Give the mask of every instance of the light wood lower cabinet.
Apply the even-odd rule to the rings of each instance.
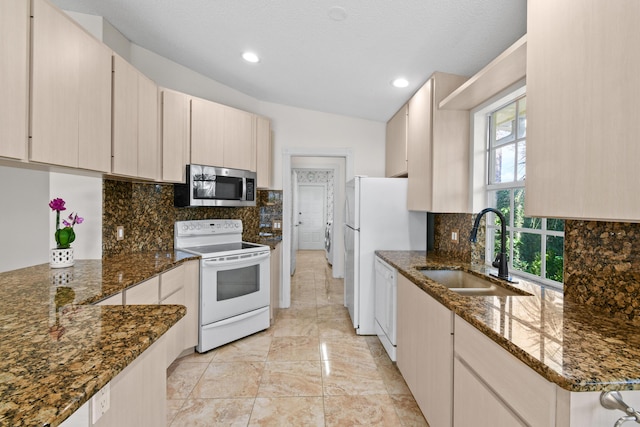
[[[281,262],[282,244],[278,243],[275,248],[271,251],[270,264],[270,316],[271,322],[273,325],[276,314],[279,308],[281,280]]]
[[[452,421],[453,353],[453,313],[446,308],[402,275],[398,275],[397,361],[397,365],[427,421],[431,427],[440,427],[451,426]]]
[[[159,287],[160,279],[158,275],[154,277],[129,288],[124,291],[124,301],[125,305],[139,305],[158,304],[159,298]]]
[[[546,427],[556,425],[556,385],[546,380],[460,317],[455,316],[455,351],[456,363],[454,391],[454,426],[461,427],[470,425],[467,420],[486,420],[486,424],[470,424],[474,425],[499,426],[521,425]],[[516,419],[518,423],[510,425]]]
[[[110,382],[110,407],[94,425],[96,427],[123,427],[166,426],[166,347],[167,343],[165,334],[128,366]]]
[[[47,0],[33,0],[32,19],[31,101],[30,105],[31,119],[29,160],[37,162],[101,171],[109,173],[111,164],[111,50],[90,35]]]
[[[102,300],[96,303],[95,305],[123,305],[124,300],[123,299],[123,294],[124,293],[120,292],[116,294]]]
[[[454,427],[514,427],[527,425],[512,412],[504,402],[500,399],[464,364],[457,358],[454,363],[455,376],[454,389],[454,402],[455,406]]]
[[[3,0],[0,4],[0,56],[2,60],[0,64],[0,122],[0,156],[24,160],[27,152],[28,128],[29,64],[29,40],[30,2],[23,0]]]

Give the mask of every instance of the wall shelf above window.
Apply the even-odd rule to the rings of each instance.
[[[526,76],[526,34],[517,41],[443,100],[439,104],[439,109],[456,110],[470,110],[522,79]]]

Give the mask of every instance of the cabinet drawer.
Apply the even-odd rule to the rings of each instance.
[[[123,296],[122,292],[120,292],[116,294],[102,300],[94,304],[97,305],[122,305],[123,303]]]
[[[184,286],[184,265],[179,266],[174,268],[163,273],[162,274],[160,280],[160,300],[162,300]]]
[[[131,305],[137,304],[141,305],[150,304],[158,304],[159,288],[159,277],[157,276],[125,290],[124,304]]]
[[[462,359],[469,368],[497,395],[523,419],[531,426],[544,426],[555,425],[555,414],[556,386],[542,377],[493,341],[461,318],[456,315],[455,320],[455,351],[456,357]]]

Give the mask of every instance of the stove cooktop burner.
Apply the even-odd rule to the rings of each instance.
[[[261,249],[266,246],[244,242],[234,242],[232,243],[216,244],[181,248],[181,250],[204,255],[214,256],[220,254],[226,254],[238,251],[239,252],[245,252],[249,249]]]

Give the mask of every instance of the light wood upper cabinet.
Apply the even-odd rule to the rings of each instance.
[[[161,180],[161,150],[159,134],[159,90],[157,84],[142,74],[138,74],[138,170],[137,177],[156,180]]]
[[[38,162],[110,172],[111,110],[111,50],[90,35],[59,10],[46,0],[34,0],[32,14],[32,80],[31,103],[31,139],[29,159]]]
[[[0,56],[2,60],[0,64],[0,116],[0,156],[24,160],[27,153],[28,127],[29,30],[30,13],[28,1],[20,0],[3,0],[0,4]]]
[[[272,151],[271,128],[270,120],[264,117],[258,116],[256,118],[256,144],[257,162],[256,160],[257,184],[258,188],[268,188],[271,186],[272,164]]]
[[[227,107],[224,112],[224,166],[230,168],[243,169],[252,171],[256,171],[256,148],[255,115],[241,110]]]
[[[112,174],[151,179],[160,179],[160,143],[158,135],[158,86],[119,56],[114,54],[113,67],[113,117]]]
[[[162,180],[172,182],[185,182],[186,163],[189,163],[190,143],[190,99],[188,95],[175,91],[167,89],[161,89],[162,115]]]
[[[560,2],[542,0],[528,2],[527,29],[527,166],[525,212],[527,216],[539,216],[603,220],[640,221],[640,199],[637,195],[640,172],[636,162],[640,157],[640,145],[637,140],[640,133],[640,64],[638,20],[640,13],[640,2],[633,0],[606,2],[594,0],[569,0]]]
[[[386,129],[385,164],[385,177],[395,177],[407,175],[407,131],[408,109],[408,104],[406,104],[387,122]]]
[[[137,140],[138,134],[138,71],[118,55],[113,56],[113,102],[112,173],[120,175],[137,176],[138,148]]]
[[[224,166],[224,116],[225,106],[207,100],[196,98],[191,98],[191,163],[215,166]]]
[[[436,72],[411,99],[408,104],[407,147],[408,169],[408,199],[407,206],[409,210],[440,212],[465,212],[469,211],[469,111],[442,110],[437,107],[441,100],[466,81],[466,77]]]

